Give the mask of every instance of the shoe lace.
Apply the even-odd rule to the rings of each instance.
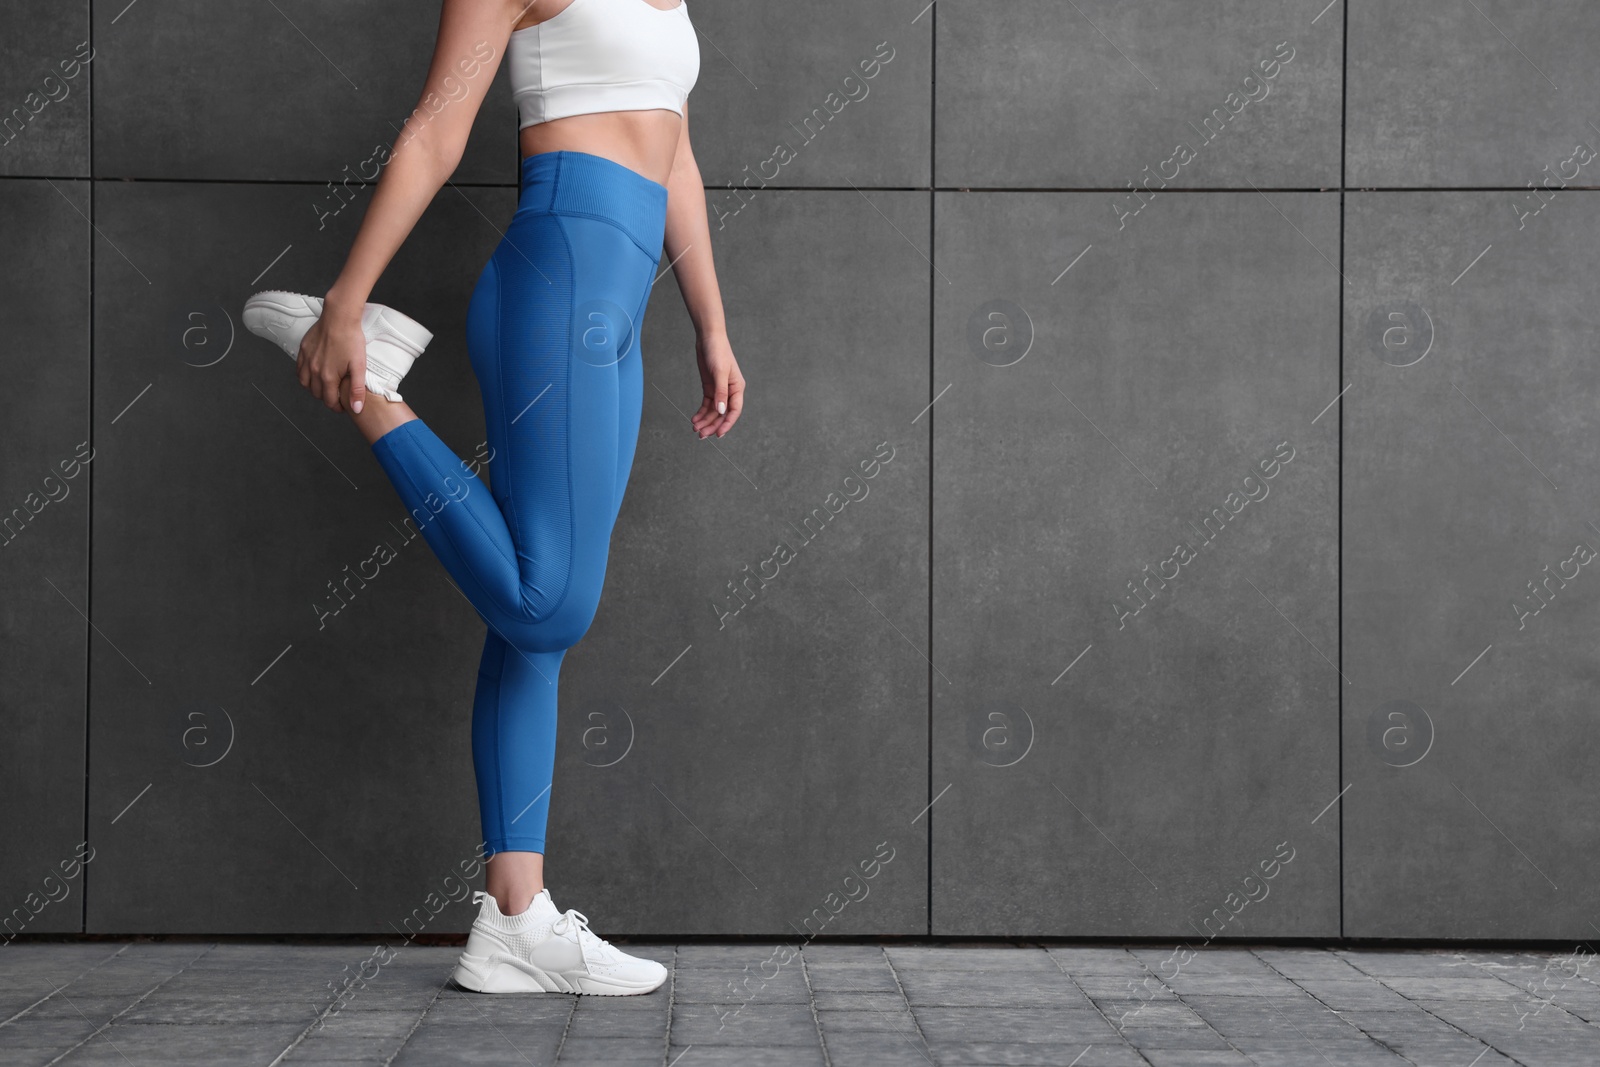
[[[564,934],[570,931],[575,931],[581,944],[598,947],[607,943],[590,930],[587,917],[575,909],[567,909],[553,922],[552,929],[556,934]]]

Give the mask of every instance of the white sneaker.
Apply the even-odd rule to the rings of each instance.
[[[502,914],[493,895],[475,891],[473,900],[480,903],[480,911],[454,974],[455,981],[467,990],[488,993],[521,992],[562,992],[609,996],[646,994],[658,988],[667,978],[667,968],[656,961],[627,955],[589,930],[587,918],[575,910],[557,911],[547,888],[535,896],[528,910],[510,918]]]
[[[364,306],[361,324],[367,343],[366,389],[394,401],[403,400],[397,390],[401,380],[432,339],[433,334],[414,320],[382,304],[368,303]],[[261,291],[246,300],[242,321],[249,331],[276,343],[294,359],[298,359],[300,346],[305,335],[322,314],[324,302],[321,298],[283,291]]]

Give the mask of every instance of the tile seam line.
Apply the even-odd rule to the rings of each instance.
[[[1562,1005],[1552,995],[1548,1000],[1541,1002],[1550,1004],[1566,1015],[1587,1027],[1600,1028],[1600,1022],[1595,1019],[1589,1019],[1579,1015]],[[1468,959],[1467,962],[1476,969],[1483,971],[1496,980],[1504,983],[1524,994],[1533,995],[1535,1000],[1540,999],[1529,990],[1511,981],[1497,972],[1488,970]]]
[[[552,1064],[559,1064],[569,1036],[573,1021],[582,1002],[582,995],[571,997],[571,1003],[562,1030],[561,1036],[552,1059]],[[521,1049],[517,1049],[520,1056]]]
[[[832,1067],[831,1057],[820,1019],[815,997],[815,992],[810,981],[808,965],[802,948],[797,954],[801,964],[801,974],[805,984],[812,1021],[817,1035],[818,1045],[823,1058],[824,1067]]]
[[[674,942],[671,970],[669,977],[667,1014],[665,1030],[662,1041],[664,1045],[662,1059],[663,1067],[668,1067],[671,1059],[672,1039],[672,1027],[676,1004],[676,981],[678,976],[679,966],[680,946]]]
[[[415,1034],[421,1027],[426,1017],[437,1003],[440,996],[450,981],[448,976],[436,989],[433,996],[402,1039],[400,1044],[383,1062],[383,1067],[389,1067],[401,1053]],[[286,1053],[296,1046],[291,1045],[285,1052]],[[304,1038],[303,1034],[301,1039],[297,1039],[296,1045]]]
[[[88,311],[86,364],[87,376],[86,425],[91,457],[94,453],[94,409],[95,329],[97,294],[95,285],[96,261],[96,190],[92,177],[94,169],[94,83],[97,71],[90,64],[86,87],[88,98],[86,161],[88,175],[86,193],[88,204]],[[82,842],[89,839],[91,776],[92,663],[93,647],[88,628],[93,610],[93,582],[92,578],[94,495],[96,472],[91,468],[86,489],[84,576],[85,626],[84,648]],[[87,934],[88,901],[91,873],[86,864],[83,870],[80,906],[80,933]],[[87,39],[93,56],[94,26],[92,0],[86,0]]]
[[[1527,193],[1527,185],[1330,185],[1235,186],[1226,185],[1162,188],[1161,195],[1241,193],[1310,193],[1333,192],[1375,193]],[[761,188],[766,191],[811,191],[852,192],[856,191],[982,193],[1126,193],[1123,187],[1090,185],[1068,186],[1018,185],[991,186],[967,185],[778,184],[769,183]],[[318,179],[229,178],[187,178],[171,176],[143,176],[31,173],[27,174],[0,174],[0,183],[47,180],[100,183],[139,184],[276,186],[319,188],[328,182]],[[451,185],[463,188],[520,189],[516,181],[451,181]],[[1563,192],[1600,192],[1600,185],[1566,185],[1557,190]],[[725,192],[726,186],[702,186],[705,192]],[[377,185],[377,181],[358,183],[361,188]]]
[[[1248,953],[1275,974],[1299,988],[1312,1000],[1373,1043],[1406,1062],[1415,1064],[1417,1061],[1408,1057],[1399,1049],[1380,1039],[1345,1017],[1346,1012],[1334,1009],[1321,998],[1302,985],[1300,981],[1284,973],[1267,960],[1259,955],[1254,948],[1245,948]],[[1383,988],[1388,988],[1370,977],[1373,984]]]
[[[936,350],[935,278],[937,251],[937,94],[938,10],[935,2],[929,9],[929,106],[928,209],[929,252],[928,291],[928,371],[929,423],[926,431],[929,449],[927,524],[927,626],[928,668],[925,673],[927,698],[925,740],[926,797],[928,821],[925,827],[925,935],[932,937],[934,862],[933,812],[934,716],[934,599],[935,445],[934,425],[937,415],[932,409],[935,398]]]
[[[46,1063],[43,1067],[51,1067],[63,1060],[95,1038],[111,1028],[118,1018],[128,1013],[166,984],[183,973],[198,960],[218,947],[218,943],[213,943],[141,995],[98,1027],[90,1034]]]
[[[1342,676],[1345,668],[1343,638],[1344,569],[1343,565],[1344,495],[1344,439],[1345,405],[1341,399],[1338,412],[1336,511],[1335,601],[1338,671]],[[1349,70],[1348,59],[1350,2],[1343,5],[1341,52],[1341,154],[1339,205],[1339,276],[1342,284],[1346,273],[1346,195],[1348,179],[1348,150],[1347,133]],[[1338,807],[1337,874],[1339,936],[1345,936],[1344,807],[1341,800]],[[1342,798],[1343,776],[1345,691],[1339,685],[1336,709],[1336,774],[1335,790]],[[1335,387],[1341,396],[1344,386],[1344,326],[1346,311],[1346,285],[1340,284],[1338,291],[1337,355],[1338,373]]]
[[[931,1054],[932,1048],[921,1028],[921,1023],[917,1016],[915,1008],[910,1002],[897,971],[888,952],[888,946],[880,946],[879,951],[885,963],[888,967],[902,1001],[911,1020],[918,1039],[922,1042],[922,1046]]]
[[[1242,1050],[1209,1019],[1185,999],[1181,992],[1173,988],[1151,969],[1142,957],[1134,956],[1140,966],[1171,994],[1175,1001],[1189,1011],[1232,1050],[1247,1059],[1254,1059]],[[1134,1047],[1142,1056],[1144,1050]],[[1120,1026],[1117,1033],[1122,1034]]]
[[[1448,1019],[1430,1010],[1420,1001],[1412,998],[1383,982],[1382,977],[1365,971],[1351,959],[1341,955],[1342,959],[1369,980],[1399,996],[1414,1008],[1432,1019],[1449,1027],[1458,1033],[1481,1044],[1520,1067],[1539,1067],[1538,1063],[1520,1059],[1504,1049],[1452,1022]]]
[[[1115,1032],[1122,1042],[1122,1047],[1130,1049],[1147,1066],[1151,1062],[1143,1052],[1124,1037],[1121,1028],[1111,1021],[1097,1000],[1088,994],[1076,977],[1075,978],[1057,955],[1049,950],[1054,947],[1041,942],[1037,944],[1057,968],[1084,998],[1096,1014]],[[1123,948],[1124,954],[1135,960],[1144,971],[1150,972],[1150,968],[1138,957]],[[1107,948],[1117,946],[1107,944]],[[1158,974],[1157,981],[1161,981]]]
[[[0,1020],[0,1029],[8,1026],[27,1015],[37,1007],[58,994],[63,992],[79,979],[116,958],[133,946],[129,943],[124,945],[115,952],[89,967],[43,997],[4,1020]]]

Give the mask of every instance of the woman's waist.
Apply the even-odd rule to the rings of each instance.
[[[656,184],[665,185],[675,161],[682,128],[682,119],[676,112],[660,109],[599,112],[569,116],[522,128],[519,134],[520,154],[523,158],[560,151],[580,152],[605,158],[624,166]]]
[[[588,217],[608,222],[623,230],[651,257],[659,254],[664,233],[668,188],[619,162],[600,155],[569,149],[559,149],[526,156],[521,160],[517,215],[553,213],[560,215]]]

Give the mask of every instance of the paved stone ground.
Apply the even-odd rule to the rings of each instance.
[[[1195,1067],[1232,1064],[1592,1067],[1600,1062],[1600,972],[1589,953],[1206,947],[1184,962],[1167,946],[1094,947],[810,945],[790,962],[766,945],[644,945],[630,949],[671,965],[673,976],[656,994],[621,999],[559,995],[486,996],[464,992],[448,981],[457,949],[409,946],[392,953],[366,945],[284,945],[139,941],[128,943],[13,943],[0,950],[0,1065],[433,1064],[871,1067],[928,1064]]]

